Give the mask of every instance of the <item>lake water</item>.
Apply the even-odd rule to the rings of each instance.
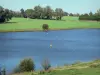
[[[7,72],[11,72],[14,67],[19,64],[20,60],[24,58],[29,57],[33,58],[34,61],[36,65],[36,69],[41,69],[41,63],[43,59],[49,59],[50,62],[52,66],[63,65],[68,63],[69,64],[74,63],[74,62],[79,60],[83,62],[91,61],[100,58],[100,29],[81,29],[77,30],[66,30],[58,31],[40,32],[26,32],[4,33],[0,33],[0,64],[1,66],[5,66],[7,70]],[[53,46],[51,47],[50,48],[50,43]]]

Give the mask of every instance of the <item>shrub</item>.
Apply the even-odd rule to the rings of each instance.
[[[48,30],[49,28],[48,24],[43,24],[42,28],[44,29],[42,30]]]
[[[99,64],[93,63],[95,64],[91,64],[90,67],[93,68],[100,68],[100,62]]]
[[[51,65],[49,61],[48,60],[44,60],[42,63],[42,66],[45,71],[48,71],[51,67]]]
[[[94,16],[96,15],[90,16],[81,15],[80,17],[79,15],[79,20],[90,20],[94,21],[92,20],[96,21],[100,21],[100,16]]]
[[[31,58],[27,58],[23,60],[22,60],[19,65],[19,67],[21,71],[22,72],[26,72],[30,71],[35,70],[35,66],[33,60]]]
[[[76,62],[71,65],[74,65],[81,64],[81,62],[80,61],[76,61]]]

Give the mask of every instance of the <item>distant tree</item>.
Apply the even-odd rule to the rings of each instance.
[[[10,9],[5,9],[5,13],[4,11],[6,21],[9,21],[11,18],[11,14],[9,10]]]
[[[43,12],[43,8],[39,5],[37,6],[35,6],[34,9],[35,18],[39,18],[38,19],[42,18]]]
[[[46,6],[44,10],[45,12],[46,19],[51,19],[52,17],[53,10],[52,10],[50,6]]]
[[[89,16],[93,16],[93,13],[91,12],[90,11]]]
[[[69,15],[70,16],[74,16],[71,12]]]
[[[55,10],[56,14],[56,18],[57,20],[61,20],[61,19],[64,15],[64,13],[62,9],[60,8],[56,8]]]
[[[0,23],[8,21],[12,18],[12,15],[11,10],[7,9],[4,9],[1,5],[0,8]]]
[[[28,9],[26,10],[25,11],[25,12],[27,16],[27,17],[32,19],[35,18],[35,13],[33,9]]]
[[[64,12],[64,16],[68,16],[68,12]]]
[[[21,11],[22,17],[26,18],[26,15],[24,9],[23,8],[19,11]]]
[[[89,16],[89,14],[85,13],[84,16]]]
[[[77,12],[76,16],[80,16],[79,12],[78,14]]]
[[[79,13],[74,14],[72,15],[78,17],[79,15]]]
[[[1,5],[0,7],[0,23],[5,22],[5,18],[4,9]]]
[[[1,5],[0,8],[0,16],[4,15],[4,9]]]
[[[54,17],[52,17],[55,21],[56,17],[56,12],[54,11],[53,10],[52,15]]]
[[[60,8],[59,10],[60,14],[60,21],[64,15],[63,9]]]
[[[13,11],[13,17],[22,17],[22,14],[19,12],[17,12]]]

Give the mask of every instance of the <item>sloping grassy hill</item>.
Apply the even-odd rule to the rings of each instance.
[[[79,22],[78,17],[71,17],[67,16],[69,17],[63,17],[63,20],[66,20],[64,21],[50,20],[44,20],[34,19],[20,18],[14,18],[7,23],[4,23],[0,24],[0,32],[11,31],[33,31],[42,30],[42,25],[44,24],[48,24],[50,29],[53,30],[67,29],[80,28],[100,28],[100,22],[94,22],[84,21],[80,21]]]
[[[96,61],[85,63],[79,62],[72,65],[68,65],[61,67],[53,68],[52,67],[51,72],[48,73],[48,72],[43,73],[45,74],[40,74],[38,70],[38,72],[28,72],[16,74],[12,74],[15,75],[100,75],[100,60],[94,60]]]

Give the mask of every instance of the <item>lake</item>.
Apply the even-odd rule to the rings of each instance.
[[[7,72],[11,72],[14,67],[19,64],[20,60],[24,58],[29,57],[33,58],[34,61],[36,65],[36,69],[42,69],[41,64],[41,62],[45,59],[49,59],[50,62],[52,66],[56,67],[57,66],[61,66],[65,64],[71,64],[77,61],[80,61],[85,62],[95,60],[100,58],[100,29],[79,29],[77,30],[64,30],[58,31],[40,32],[16,32],[4,33],[0,33],[0,66],[5,66],[7,70]],[[49,46],[52,45],[52,47]]]

